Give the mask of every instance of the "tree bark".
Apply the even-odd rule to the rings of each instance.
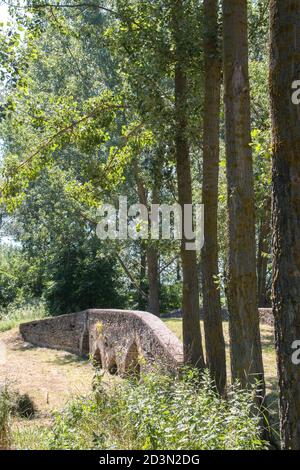
[[[264,380],[257,300],[256,255],[254,199],[250,123],[250,103],[248,61],[247,16],[247,0],[223,0],[223,7],[225,104],[228,201],[229,244],[228,263],[228,306],[230,317],[229,322],[232,380],[239,379],[243,387],[253,383],[257,379]]]
[[[203,138],[204,142],[203,157],[203,177],[202,200],[204,207],[204,235],[205,241],[202,253],[202,276],[204,323],[206,350],[206,362],[219,392],[223,393],[226,383],[226,369],[225,346],[222,324],[220,292],[215,280],[218,276],[218,240],[217,236],[218,204],[219,149],[221,76],[221,60],[219,48],[218,29],[218,0],[204,0],[204,12],[203,16],[204,40],[205,96],[203,118]]]
[[[175,152],[177,172],[178,196],[179,203],[183,211],[185,204],[192,204],[192,186],[190,156],[188,138],[187,99],[188,87],[186,73],[186,53],[185,46],[186,24],[185,14],[182,0],[175,0],[173,6],[173,30],[175,42],[175,120]],[[186,240],[183,232],[181,253],[183,280],[183,297],[182,301],[183,323],[183,338],[184,360],[186,364],[189,364],[200,369],[204,369],[204,362],[200,326],[200,316],[199,293],[196,251],[190,251],[186,250]]]
[[[300,450],[300,366],[293,363],[292,356],[293,351],[292,346],[295,341],[300,341],[300,110],[299,105],[293,104],[291,98],[293,80],[300,80],[300,0],[271,0],[270,6],[271,34],[270,67],[270,84],[273,142],[273,214],[272,218],[273,234],[273,310],[275,318],[275,327],[276,345],[280,390],[280,418],[282,445],[284,449]]]

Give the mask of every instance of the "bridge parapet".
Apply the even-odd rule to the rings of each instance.
[[[90,309],[86,311],[53,317],[26,323],[20,325],[20,332],[24,340],[38,346],[65,350],[80,355],[91,355],[103,368],[114,374],[125,375],[129,373],[137,373],[141,368],[146,369],[151,367],[156,363],[160,369],[164,368],[173,371],[177,370],[182,364],[183,359],[182,344],[179,340],[158,317],[146,312],[135,311]]]

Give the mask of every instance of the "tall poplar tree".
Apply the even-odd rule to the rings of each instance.
[[[300,79],[300,0],[271,0],[271,40],[270,63],[270,86],[272,117],[273,147],[273,262],[273,310],[275,318],[276,345],[280,390],[280,417],[282,444],[285,449],[300,450],[300,367],[293,358],[293,350],[300,338],[300,129],[299,106],[293,103],[291,98],[293,82]]]
[[[173,17],[173,31],[175,43],[175,74],[174,78],[175,92],[175,153],[177,169],[178,193],[178,197],[179,203],[183,209],[185,204],[192,204],[192,187],[190,153],[188,135],[188,123],[187,104],[188,86],[186,68],[186,60],[187,53],[185,40],[187,28],[187,21],[182,0],[174,0],[172,13]],[[184,358],[185,362],[202,369],[204,365],[199,316],[200,309],[199,300],[199,292],[197,262],[196,251],[188,251],[186,248],[186,241],[183,230],[181,253],[183,280],[183,297],[182,301],[183,321],[183,338]]]
[[[219,44],[218,17],[218,0],[204,0],[203,26],[204,30],[204,57],[205,93],[203,119],[203,179],[202,200],[205,210],[204,230],[205,242],[202,253],[202,266],[203,274],[202,278],[203,292],[204,324],[207,362],[212,376],[215,380],[219,393],[223,392],[226,382],[226,370],[225,347],[222,324],[220,293],[216,280],[218,276],[218,240],[217,236],[219,158],[220,105],[221,83],[221,60]]]
[[[229,240],[228,271],[228,297],[231,363],[232,379],[239,379],[243,386],[253,383],[257,378],[263,381],[263,369],[257,298],[255,222],[254,197],[250,121],[250,104],[248,58],[247,15],[247,0],[223,0],[224,57],[225,114],[226,124],[226,146],[227,168]]]

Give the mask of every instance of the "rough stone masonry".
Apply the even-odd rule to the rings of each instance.
[[[141,369],[146,370],[156,364],[162,369],[176,371],[183,363],[183,349],[182,344],[179,340],[158,317],[146,312],[134,311],[90,309],[82,312],[74,313],[26,323],[20,325],[20,332],[24,340],[37,346],[65,350],[80,355],[90,355],[103,369],[107,370],[112,374],[126,375],[139,373]]]

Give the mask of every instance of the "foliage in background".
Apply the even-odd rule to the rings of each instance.
[[[9,304],[4,308],[0,309],[0,331],[6,331],[11,329],[17,326],[22,323],[35,320],[40,319],[46,316],[47,312],[46,306],[42,301],[36,300],[29,302],[28,299],[22,301],[26,303],[21,304],[15,303]]]
[[[147,294],[147,278],[143,263],[143,245],[138,242],[115,243],[108,240],[98,245],[90,234],[94,230],[89,222],[81,220],[82,216],[95,217],[92,208],[106,202],[116,203],[118,194],[127,195],[130,203],[137,202],[137,190],[133,175],[134,161],[138,166],[150,202],[156,188],[160,203],[173,203],[176,198],[176,176],[174,156],[174,46],[172,37],[171,0],[160,0],[156,2],[118,0],[113,4],[117,14],[111,14],[103,8],[42,8],[43,1],[29,15],[26,9],[12,9],[14,23],[0,37],[2,48],[0,69],[5,86],[1,99],[1,151],[3,155],[1,188],[3,200],[3,220],[14,208],[12,237],[23,245],[21,250],[9,250],[10,261],[4,263],[4,273],[0,270],[1,287],[0,305],[5,306],[19,299],[45,298],[51,313],[63,313],[88,306],[110,306],[110,295],[114,298],[114,307],[147,308],[141,291]],[[262,266],[267,259],[267,269],[260,278],[267,303],[270,298],[269,288],[271,259],[269,234],[260,233],[268,222],[265,217],[270,191],[271,168],[270,153],[270,124],[268,106],[267,73],[268,0],[249,1],[249,31],[252,123],[258,256]],[[185,12],[189,19],[186,35],[188,87],[188,109],[194,200],[201,203],[202,116],[203,96],[202,3],[195,0],[188,0],[185,4]],[[224,146],[224,115],[222,109],[220,138],[219,233],[220,254],[218,283],[224,307],[226,302],[227,262],[226,184]],[[160,294],[161,312],[165,313],[180,307],[181,282],[173,266],[160,274]],[[179,253],[178,246],[159,243],[160,269]],[[120,255],[132,278],[120,266],[115,254]]]

